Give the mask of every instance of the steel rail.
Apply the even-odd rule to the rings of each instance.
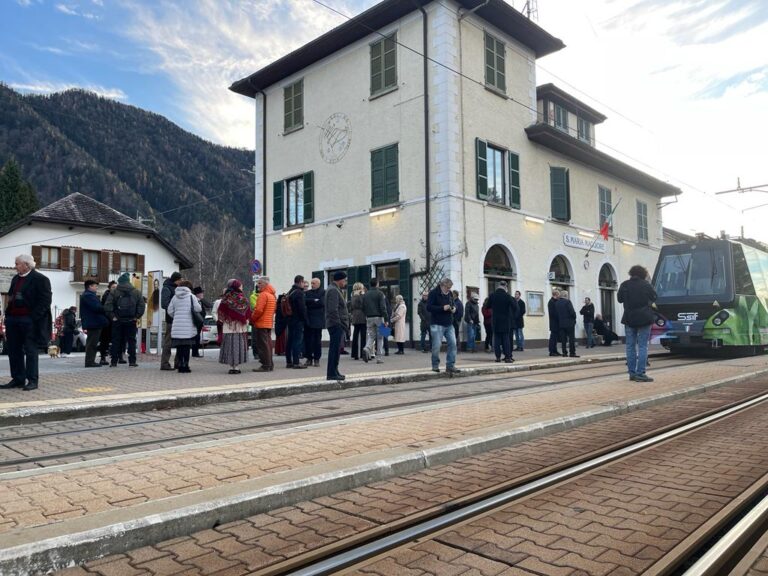
[[[291,576],[321,576],[333,573],[445,528],[507,504],[513,501],[612,462],[723,419],[735,413],[743,411],[768,400],[768,392],[726,408],[717,410],[711,414],[653,436],[568,467],[513,488],[509,490],[398,531],[394,533],[290,572]]]

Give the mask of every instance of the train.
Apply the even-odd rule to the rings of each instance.
[[[759,243],[743,239],[723,239],[697,238],[696,240],[662,247],[652,281],[657,294],[655,320],[652,330],[653,338],[670,351],[680,353],[705,350],[718,350],[752,354],[765,353],[768,344],[768,251]]]

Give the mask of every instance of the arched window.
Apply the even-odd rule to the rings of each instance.
[[[570,269],[566,260],[563,256],[556,256],[552,261],[549,270],[549,279],[551,283],[562,285],[572,285],[573,283]]]
[[[485,257],[484,264],[484,275],[494,278],[509,279],[516,279],[516,273],[512,265],[508,254],[502,246],[495,245],[490,248]]]
[[[616,277],[613,270],[611,266],[605,263],[601,268],[599,274],[599,278],[598,280],[600,288],[609,289],[615,289],[617,286],[617,282]]]

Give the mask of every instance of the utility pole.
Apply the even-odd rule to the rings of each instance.
[[[522,10],[522,12],[529,20],[538,21],[538,4],[537,0],[527,0]]]

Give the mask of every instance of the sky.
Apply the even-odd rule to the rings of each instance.
[[[608,116],[607,121],[596,127],[596,145],[601,150],[682,189],[684,194],[663,209],[664,225],[686,233],[745,235],[768,243],[768,0],[538,0],[537,24],[567,44],[564,50],[537,60],[537,84],[552,82]],[[24,93],[47,93],[77,87],[161,114],[190,131],[218,144],[254,148],[254,101],[230,92],[227,86],[345,21],[327,6],[350,17],[378,2],[371,0],[0,0],[0,81]],[[738,186],[744,188],[760,186],[764,192],[715,194]],[[506,0],[520,10],[525,0]]]

